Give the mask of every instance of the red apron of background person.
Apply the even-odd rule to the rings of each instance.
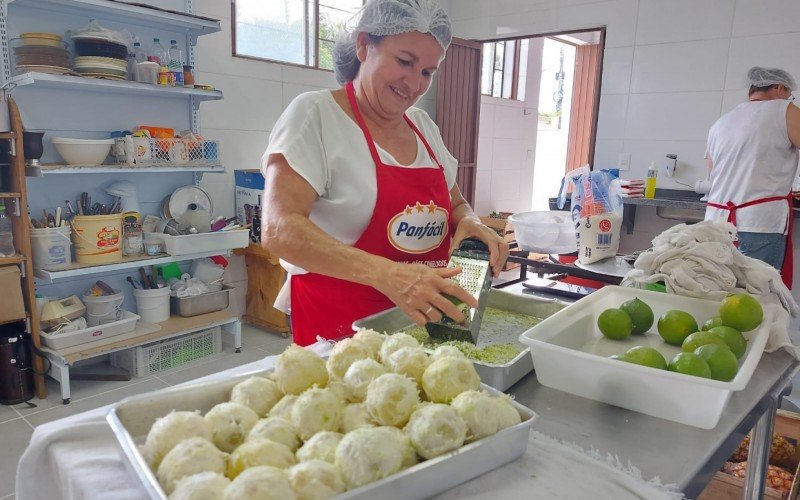
[[[792,192],[785,196],[777,196],[761,198],[745,202],[741,204],[737,205],[730,201],[725,204],[720,204],[709,202],[707,204],[712,207],[720,209],[728,210],[728,216],[727,221],[736,226],[736,213],[737,209],[774,201],[786,200],[789,206],[789,214],[787,224],[786,245],[783,263],[780,271],[783,283],[790,289],[792,288],[793,274],[793,248],[792,243],[793,235],[792,204]]]
[[[346,85],[347,95],[358,124],[363,133],[376,167],[377,195],[372,217],[354,247],[369,253],[385,257],[396,262],[420,262],[436,267],[446,267],[449,255],[450,214],[451,204],[443,168],[424,137],[408,117],[403,117],[421,141],[436,165],[431,168],[423,167],[407,168],[384,164],[380,159],[377,149],[358,107],[352,83]],[[317,335],[330,339],[336,339],[353,333],[351,326],[353,321],[395,306],[386,296],[371,287],[314,273],[291,276],[291,318],[293,341],[302,346],[314,344]]]

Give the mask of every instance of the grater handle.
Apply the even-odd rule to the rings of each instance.
[[[476,238],[468,238],[463,240],[460,244],[458,251],[463,252],[479,252],[488,254],[489,252],[488,246],[483,242]]]

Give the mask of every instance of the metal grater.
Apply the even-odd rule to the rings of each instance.
[[[439,339],[456,340],[467,340],[477,344],[483,313],[488,299],[488,291],[491,287],[492,279],[488,248],[484,243],[476,239],[465,239],[452,255],[447,267],[462,267],[462,273],[450,279],[456,282],[478,300],[478,307],[465,312],[466,319],[463,324],[457,323],[445,315],[440,322],[430,322],[426,324],[426,329],[431,336]],[[454,303],[457,299],[449,297]]]

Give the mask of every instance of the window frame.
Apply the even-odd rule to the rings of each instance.
[[[305,26],[309,26],[309,14],[311,13],[314,17],[313,27],[314,33],[314,58],[313,65],[309,64],[303,64],[279,60],[241,54],[237,54],[236,43],[236,0],[231,0],[231,41],[232,57],[302,68],[329,72],[333,73],[333,69],[324,68],[319,66],[320,28],[320,2],[325,0],[303,0],[304,6],[304,16]],[[308,52],[312,46],[308,42],[309,34],[305,32],[304,37],[306,41],[305,46],[306,59],[310,59]],[[313,9],[309,9],[309,4],[313,1]]]
[[[481,95],[499,99],[514,100],[518,100],[519,71],[520,67],[521,47],[521,40],[515,39],[502,39],[482,42],[484,47],[490,43],[493,50],[491,55],[493,60],[492,67],[492,74],[489,80],[490,84],[489,93],[484,93],[482,88]],[[508,48],[508,42],[514,42],[514,52],[512,57],[513,67],[510,75],[511,79],[511,87],[510,94],[507,98],[502,96],[502,90],[505,85],[506,78],[509,76],[506,70],[506,51]],[[497,44],[503,43],[504,55],[502,59],[502,68],[498,69],[494,67],[494,61],[496,58]],[[496,71],[501,71],[500,92],[500,96],[494,96],[495,87],[494,78]],[[485,58],[488,51],[483,50],[481,55]]]

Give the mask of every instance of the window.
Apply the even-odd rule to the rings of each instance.
[[[525,70],[527,66],[528,41],[508,40],[484,43],[483,54],[482,81],[482,94],[500,98],[524,100]]]
[[[358,11],[363,4],[362,0],[233,0],[234,27],[233,34],[233,51],[235,56],[239,56],[287,63],[329,70],[333,69],[332,58],[332,50],[335,36]]]

